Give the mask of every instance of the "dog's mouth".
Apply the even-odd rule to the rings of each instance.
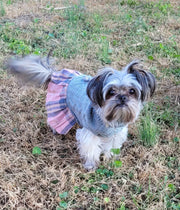
[[[128,105],[123,103],[118,103],[120,104],[116,104],[111,110],[106,117],[106,119],[110,122],[116,119],[118,121],[120,118],[122,122],[123,120],[121,119],[125,117],[122,117],[126,114],[125,113],[129,112]]]
[[[134,122],[138,115],[140,110],[140,102],[139,102],[136,100],[128,100],[124,101],[113,101],[113,103],[107,103],[104,110],[104,114],[105,120],[111,123],[120,124],[126,124]]]
[[[122,123],[126,123],[125,124],[133,121],[134,117],[135,117],[134,114],[133,110],[131,110],[127,103],[119,103],[117,104],[116,104],[109,114],[106,117],[106,119],[110,122],[114,121],[118,122],[122,124]]]
[[[121,104],[117,104],[114,108],[121,108],[128,107],[128,105],[124,103],[119,103]]]

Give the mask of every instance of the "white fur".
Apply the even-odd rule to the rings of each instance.
[[[111,151],[112,148],[117,149],[117,148],[121,148],[122,144],[126,141],[127,137],[127,130],[128,132],[127,126],[126,126],[122,128],[121,132],[116,134],[109,138],[105,137],[107,138],[97,136],[94,134],[89,130],[85,128],[79,129],[77,129],[76,136],[76,138],[78,142],[78,147],[80,154],[80,155],[84,162],[84,166],[87,170],[91,170],[96,168],[99,162],[100,155],[104,152],[105,157],[108,159],[113,155]]]
[[[101,153],[102,149],[102,143],[100,137],[97,136],[92,133],[92,132],[85,128],[81,128],[83,129],[77,129],[76,134],[76,138],[78,142],[78,147],[81,158],[84,160],[84,167],[89,170],[90,170],[97,167],[96,166],[99,161],[99,157]]]
[[[15,59],[10,59],[8,63],[8,67],[9,67],[11,73],[15,74],[21,81],[22,82],[26,84],[31,83],[32,83],[35,85],[40,86],[42,85],[50,78],[53,71],[53,69],[49,67],[49,65],[46,60],[34,55],[30,55],[23,58]]]

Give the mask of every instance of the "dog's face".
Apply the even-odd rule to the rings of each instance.
[[[129,123],[134,122],[138,116],[142,107],[142,103],[148,100],[153,94],[155,90],[155,78],[151,73],[135,68],[135,65],[139,62],[134,61],[128,65],[121,71],[117,71],[113,69],[109,68],[104,69],[101,73],[92,79],[89,83],[87,89],[87,93],[89,97],[99,111],[101,117],[105,123],[108,123],[113,126],[125,125]]]

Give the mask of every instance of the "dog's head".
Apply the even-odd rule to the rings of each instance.
[[[111,68],[106,68],[99,73],[98,75],[91,79],[88,85],[87,90],[87,94],[88,96],[100,112],[101,116],[105,122],[113,125],[126,124],[133,122],[136,120],[142,107],[143,102],[147,101],[153,94],[156,86],[155,81],[155,77],[149,72],[136,68],[135,65],[138,64],[138,61],[133,61],[125,67],[122,71],[118,71]]]

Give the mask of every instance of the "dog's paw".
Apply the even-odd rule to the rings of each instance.
[[[97,164],[92,162],[87,162],[84,164],[84,168],[88,171],[95,171],[93,170],[97,169]]]

